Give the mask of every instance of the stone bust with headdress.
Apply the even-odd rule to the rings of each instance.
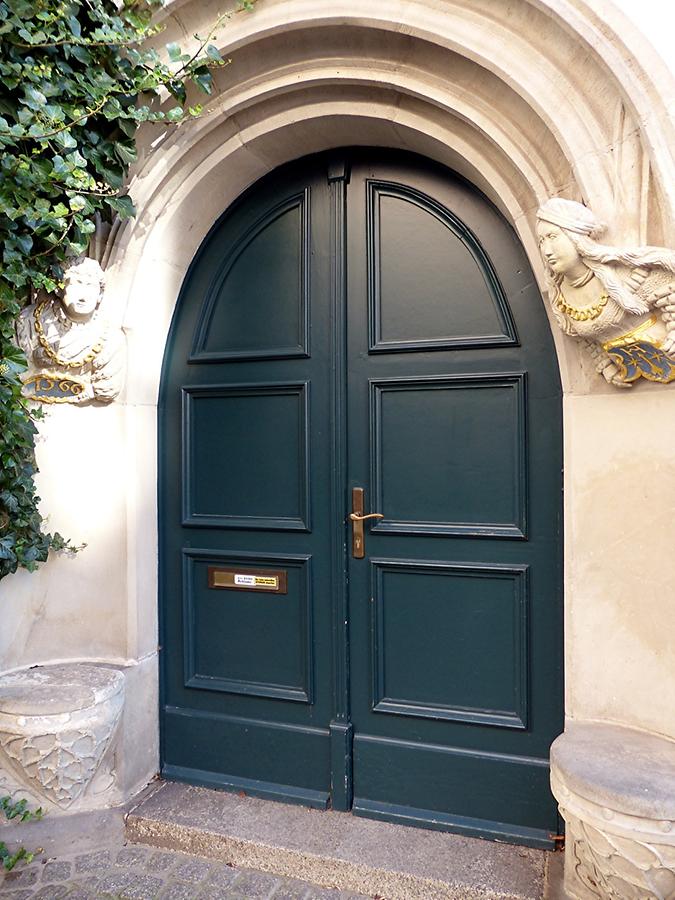
[[[94,400],[109,403],[118,395],[123,385],[125,365],[125,346],[121,329],[112,329],[100,310],[106,275],[97,260],[79,256],[67,268],[64,275],[64,290],[62,296],[43,298],[22,310],[17,323],[17,339],[27,358],[30,367],[24,377],[24,394],[32,399],[48,403],[62,402],[79,403]]]
[[[640,377],[663,383],[675,380],[675,253],[666,248],[656,247],[619,248],[601,243],[598,239],[605,229],[592,212],[581,203],[554,197],[542,205],[537,212],[537,235],[549,285],[549,298],[555,318],[564,332],[581,340],[590,352],[598,370],[610,384],[628,387]]]

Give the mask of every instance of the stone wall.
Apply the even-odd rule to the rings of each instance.
[[[0,668],[6,670],[41,662],[78,659],[111,662],[136,680],[136,691],[129,692],[120,738],[131,763],[128,792],[154,774],[157,762],[157,678],[156,403],[164,346],[175,301],[188,265],[211,224],[244,189],[274,167],[305,153],[356,143],[404,148],[424,154],[464,174],[491,198],[515,226],[545,290],[534,232],[534,211],[545,198],[558,194],[585,201],[611,224],[610,242],[675,244],[675,80],[638,26],[662,45],[664,4],[642,0],[516,0],[505,5],[486,0],[361,0],[263,0],[252,14],[235,15],[218,40],[234,64],[219,73],[207,117],[152,139],[141,154],[131,189],[140,213],[116,238],[108,278],[110,300],[127,334],[129,358],[126,392],[108,408],[52,408],[41,428],[39,489],[50,526],[89,546],[80,555],[56,557],[33,576],[22,572],[2,582],[3,627],[0,631]],[[675,646],[666,638],[672,628],[675,555],[668,550],[675,484],[671,451],[675,426],[673,386],[643,384],[621,393],[603,382],[573,344],[554,329],[565,396],[565,492],[567,713],[570,717],[611,720],[675,737]],[[168,4],[163,42],[205,32],[222,5],[214,0],[176,0]]]

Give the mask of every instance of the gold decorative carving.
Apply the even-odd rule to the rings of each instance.
[[[96,260],[81,256],[69,266],[64,276],[65,288],[62,297],[42,298],[22,311],[17,324],[17,338],[29,361],[29,370],[23,377],[25,397],[44,403],[80,403],[93,400],[109,403],[119,394],[123,384],[125,363],[124,339],[120,329],[112,330],[101,311],[105,279],[104,271]]]
[[[554,315],[563,333],[581,340],[595,362],[596,369],[611,384],[627,388],[640,378],[665,384],[675,379],[675,252],[659,247],[618,248],[600,243],[597,239],[605,228],[588,208],[578,202],[554,197],[542,205],[537,212],[537,234],[549,284],[549,297]]]
[[[586,321],[595,319],[599,316],[609,300],[608,294],[603,294],[596,305],[583,308],[579,308],[567,303],[561,289],[560,294],[559,307],[562,312],[576,321]]]

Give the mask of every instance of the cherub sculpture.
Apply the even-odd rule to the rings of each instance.
[[[623,249],[599,243],[597,239],[605,229],[588,207],[577,202],[553,197],[537,210],[537,234],[549,284],[549,297],[555,318],[564,333],[580,339],[590,352],[598,370],[610,384],[628,388],[641,376],[651,381],[665,383],[675,380],[675,253],[665,248],[647,247]]]
[[[64,277],[65,287],[62,297],[47,297],[23,309],[17,323],[17,339],[29,362],[29,369],[23,379],[26,397],[48,403],[61,402],[80,403],[93,400],[109,403],[118,395],[123,385],[125,365],[125,346],[121,329],[111,329],[100,312],[105,280],[103,269],[96,260],[78,256],[67,269]]]

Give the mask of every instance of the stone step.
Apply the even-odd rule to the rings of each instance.
[[[130,812],[126,820],[126,838],[133,842],[219,859],[235,866],[250,868],[307,881],[325,887],[393,900],[535,900],[557,896],[557,886],[547,885],[547,876],[557,882],[560,854],[382,822],[331,811],[322,811],[177,783],[161,782],[159,789]]]

